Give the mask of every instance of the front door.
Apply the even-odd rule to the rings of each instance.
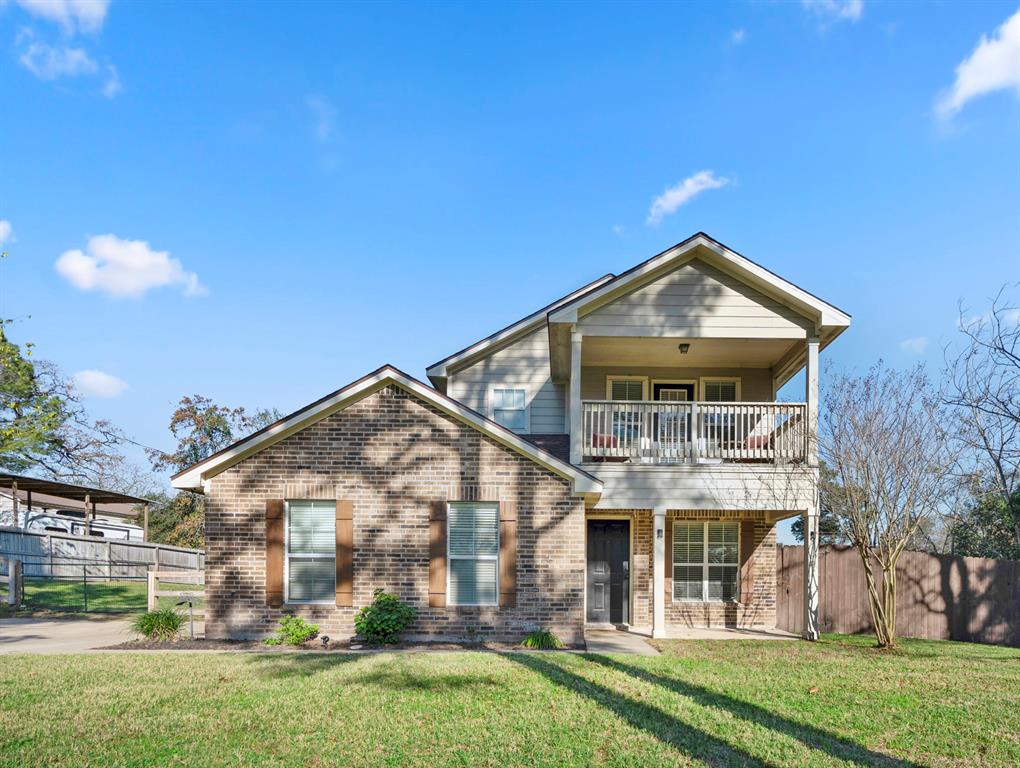
[[[656,436],[662,461],[673,462],[684,460],[687,456],[690,437],[690,424],[689,413],[686,409],[673,412],[663,412],[656,418]],[[653,399],[657,401],[670,402],[688,402],[694,400],[694,383],[659,383],[653,384]]]
[[[630,523],[626,520],[589,520],[587,524],[587,622],[592,623],[605,623],[620,624],[629,623],[629,611]]]

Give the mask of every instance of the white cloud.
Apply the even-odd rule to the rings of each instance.
[[[714,172],[710,170],[703,170],[685,179],[674,186],[668,188],[653,201],[647,219],[648,225],[658,225],[665,216],[673,213],[681,206],[688,202],[703,191],[723,187],[730,183],[730,179],[715,176]]]
[[[333,104],[323,97],[316,95],[309,95],[306,99],[306,104],[311,120],[311,127],[316,139],[320,142],[327,142],[334,134],[337,111]]]
[[[924,336],[902,339],[899,344],[901,350],[910,354],[917,355],[923,354],[928,347],[929,339]]]
[[[25,9],[30,15],[59,24],[66,33],[71,34],[77,29],[83,32],[98,32],[103,26],[110,0],[17,0],[18,5]]]
[[[619,236],[623,234],[626,230],[625,226],[621,224],[613,225],[612,230],[613,233]]]
[[[13,230],[11,223],[7,220],[0,219],[0,246],[1,246],[12,238]]]
[[[746,40],[746,29],[740,28],[733,31],[730,36],[730,43],[735,46],[740,45]]]
[[[78,249],[66,251],[55,262],[56,271],[79,289],[85,291],[97,290],[116,297],[141,297],[150,289],[166,286],[181,286],[186,296],[204,295],[207,291],[195,273],[186,271],[179,260],[171,257],[168,251],[153,251],[146,241],[122,239],[112,234],[91,236],[84,251]]]
[[[22,65],[39,79],[48,81],[60,78],[95,74],[99,68],[84,49],[66,46],[54,47],[42,42],[37,41],[29,44],[24,50],[19,60]]]
[[[956,67],[956,79],[952,86],[942,95],[936,106],[936,113],[943,119],[950,118],[959,112],[970,100],[995,91],[1013,89],[1020,95],[1020,9],[997,28],[990,39],[983,35],[974,51]]]
[[[128,388],[128,384],[120,378],[102,371],[89,369],[77,372],[72,377],[72,385],[80,394],[87,397],[110,398],[116,397]]]
[[[107,79],[102,88],[102,92],[105,97],[112,99],[123,90],[122,85],[117,68],[109,63],[106,68],[107,72]]]
[[[863,11],[863,0],[801,0],[802,6],[820,19],[823,24],[845,20],[856,22],[861,18]]]

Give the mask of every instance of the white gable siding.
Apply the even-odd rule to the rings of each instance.
[[[579,318],[579,326],[586,335],[605,336],[667,336],[731,338],[806,338],[811,322],[790,309],[704,262],[696,259],[659,278]]]
[[[490,414],[487,401],[490,386],[524,386],[527,390],[528,406],[530,410],[530,432],[537,434],[564,433],[564,386],[553,384],[550,374],[548,332],[543,326],[474,364],[450,373],[448,377],[447,395],[486,416]]]

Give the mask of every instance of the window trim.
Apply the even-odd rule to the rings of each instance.
[[[487,390],[487,415],[489,419],[498,424],[495,417],[495,411],[494,392],[496,389],[517,390],[522,390],[524,393],[524,426],[521,428],[508,427],[500,424],[503,428],[519,433],[525,434],[531,432],[531,401],[529,395],[530,388],[527,384],[507,383],[490,383]]]
[[[735,383],[735,395],[736,399],[734,402],[742,402],[742,394],[741,377],[713,376],[704,376],[699,378],[699,401],[708,403],[705,392],[706,384],[711,383]]]
[[[283,544],[284,562],[283,574],[284,596],[284,604],[295,605],[335,605],[335,598],[327,600],[291,600],[289,593],[290,584],[289,575],[289,570],[291,555],[289,548],[290,508],[291,502],[316,501],[331,501],[327,499],[289,499],[284,502],[285,509],[284,522],[284,540]],[[299,555],[298,559],[306,560],[319,559],[332,559],[334,563],[334,596],[336,585],[336,571],[335,566],[336,552],[335,547],[332,556],[322,553]],[[335,537],[335,512],[334,514],[334,541]]]
[[[742,598],[740,573],[741,541],[742,534],[740,521],[730,520],[693,520],[681,518],[673,518],[670,522],[671,528],[670,543],[674,542],[676,524],[700,524],[702,528],[703,545],[702,580],[702,598],[677,598],[675,586],[675,569],[677,565],[673,555],[672,546],[669,555],[671,586],[671,602],[693,604],[703,603],[718,604],[739,604]],[[708,570],[711,564],[716,566],[723,565],[734,567],[729,564],[708,563],[708,527],[710,523],[721,523],[735,526],[737,533],[737,559],[735,565],[737,570],[736,587],[734,596],[731,600],[721,599],[709,599],[708,594]],[[689,566],[696,564],[680,564]]]
[[[446,574],[446,586],[447,606],[455,608],[490,607],[499,607],[500,587],[500,571],[499,562],[501,550],[501,540],[499,520],[500,508],[499,502],[454,500],[447,502],[446,531],[446,557],[447,561]],[[485,555],[468,556],[451,554],[449,529],[450,523],[450,508],[456,504],[485,505],[495,506],[496,512],[496,552],[495,556]],[[479,603],[452,603],[451,578],[453,568],[449,565],[453,559],[462,560],[486,560],[495,562],[495,598],[493,602]]]
[[[642,401],[647,401],[649,398],[648,392],[649,386],[649,377],[642,375],[620,375],[612,374],[606,376],[606,400],[613,400],[612,395],[612,385],[614,381],[638,381],[642,382]]]

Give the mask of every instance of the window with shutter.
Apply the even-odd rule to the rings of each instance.
[[[737,582],[739,567],[739,524],[735,522],[699,522],[673,521],[672,551],[673,565],[673,600],[734,601],[738,598]]]
[[[336,501],[310,501],[296,500],[287,502],[286,554],[285,567],[286,601],[292,603],[334,603],[336,584],[336,527]]]
[[[448,604],[464,606],[479,605],[498,605],[499,507],[498,503],[455,502],[449,504],[447,524],[448,582],[447,590]]]
[[[624,401],[640,401],[644,399],[644,381],[641,379],[624,379],[612,378],[610,381],[610,399]]]

